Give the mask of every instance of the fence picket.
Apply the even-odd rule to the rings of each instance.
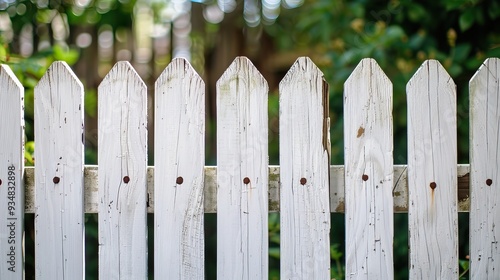
[[[470,162],[471,166],[470,179],[471,197],[470,220],[470,267],[471,279],[500,279],[500,247],[498,243],[500,238],[500,228],[497,224],[500,218],[500,192],[498,188],[500,177],[499,161],[500,148],[498,144],[500,140],[500,95],[500,58],[491,58],[486,60],[470,81]]]
[[[204,205],[203,201],[205,149],[204,145],[205,129],[205,90],[203,81],[191,66],[187,60],[178,58],[173,60],[156,81],[155,90],[155,179],[156,184],[155,193],[155,249],[155,279],[204,279]]]
[[[309,58],[303,57],[297,60],[280,83],[280,218],[281,238],[280,243],[281,279],[330,279],[330,248],[329,237],[330,229],[329,186],[329,166],[330,158],[328,90],[328,86],[321,72]]]
[[[23,253],[24,215],[24,140],[24,88],[11,70],[7,65],[0,65],[0,72],[0,113],[2,117],[0,124],[0,219],[3,228],[0,236],[0,274],[4,280],[23,279],[24,274]]]
[[[392,84],[375,60],[366,58],[361,61],[345,83],[344,88],[345,189],[346,237],[346,279],[393,279],[393,198],[392,194],[393,182],[393,142],[392,119]]]
[[[218,186],[217,195],[217,263],[218,279],[268,279],[268,109],[267,105],[268,91],[267,83],[259,72],[247,58],[238,56],[217,82],[217,182]]]
[[[456,87],[452,79],[437,60],[427,60],[417,71],[407,85],[408,119],[408,153],[409,225],[410,261],[410,279],[458,279],[458,224],[457,201],[457,134],[456,111]]]
[[[84,279],[84,259],[83,170],[84,165],[83,150],[83,86],[65,62],[54,62],[47,71],[35,88],[35,139],[36,143],[35,160],[35,183],[36,187],[35,198],[35,266],[37,279]]]
[[[268,279],[268,212],[280,211],[281,243],[281,279],[330,279],[330,213],[346,213],[346,279],[393,279],[393,212],[408,212],[410,279],[458,279],[458,211],[470,212],[470,279],[500,279],[499,228],[495,223],[500,216],[500,194],[496,187],[500,176],[498,157],[500,153],[500,58],[488,58],[470,80],[470,165],[457,165],[456,86],[444,68],[435,60],[425,61],[407,84],[408,124],[408,165],[393,165],[392,84],[373,59],[363,59],[344,84],[344,117],[345,165],[330,166],[328,86],[321,72],[308,57],[298,58],[280,84],[280,166],[268,166],[268,84],[247,58],[238,56],[217,82],[217,167],[204,166],[205,146],[205,84],[186,59],[174,59],[155,83],[155,167],[147,167],[147,93],[145,84],[128,62],[118,62],[99,86],[98,121],[99,166],[84,166],[83,86],[65,62],[54,62],[35,88],[34,115],[36,150],[36,167],[24,168],[24,89],[8,66],[0,65],[0,222],[0,279],[24,279],[24,214],[35,213],[35,278],[40,279],[85,279],[85,238],[84,213],[99,213],[99,279],[144,279],[148,277],[147,212],[154,213],[155,257],[155,278],[205,279],[204,214],[217,212],[217,279]],[[470,200],[466,195],[470,177]]]
[[[118,62],[106,76],[98,88],[98,112],[99,208],[99,279],[147,279],[147,222],[146,207],[147,129],[147,93],[145,84],[128,62]]]

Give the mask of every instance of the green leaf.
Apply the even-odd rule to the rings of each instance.
[[[461,30],[464,31],[468,30],[473,24],[475,20],[475,10],[473,9],[469,9],[466,11],[460,16],[459,21],[459,25]]]
[[[488,14],[491,19],[495,19],[500,16],[500,7],[499,3],[495,2],[493,2],[489,5],[488,10]]]
[[[451,10],[461,8],[465,5],[469,3],[469,0],[453,0],[451,1],[445,1],[446,8],[447,10]]]
[[[424,45],[426,37],[426,35],[421,33],[415,33],[409,37],[408,44],[408,46],[412,49],[416,50],[420,50],[423,45]]]
[[[496,45],[490,49],[486,52],[486,57],[499,57],[500,55],[500,46],[498,45]]]
[[[54,17],[57,13],[57,10],[53,9],[39,9],[36,13],[35,20],[40,23],[44,23],[48,24],[51,23]]]
[[[457,62],[461,62],[465,60],[468,56],[471,50],[471,45],[467,43],[457,45],[454,49],[454,60]]]
[[[336,243],[330,246],[330,255],[331,259],[336,260],[340,260],[342,256],[342,252],[338,249],[339,245],[340,244]]]
[[[280,244],[280,235],[279,235],[275,234],[277,235],[272,235],[269,239],[269,240],[271,243]]]
[[[463,68],[459,64],[455,63],[448,67],[447,70],[450,75],[450,76],[455,77],[459,75],[463,72]]]
[[[357,18],[361,18],[365,16],[365,8],[363,4],[362,3],[358,3],[354,2],[354,3],[349,4],[349,11],[352,12],[353,16]]]
[[[25,159],[26,165],[31,166],[34,164],[34,160],[33,155],[34,155],[35,145],[34,141],[27,141],[25,145]]]
[[[394,25],[392,26],[390,26],[387,28],[383,37],[384,44],[389,45],[393,44],[394,43],[399,40],[403,40],[402,39],[405,35],[404,31],[400,26]]]
[[[85,113],[91,117],[96,117],[97,113],[97,93],[94,89],[90,89],[84,94]]]
[[[73,49],[65,48],[59,45],[55,45],[53,48],[55,61],[56,60],[61,60],[66,62],[70,65],[72,65],[77,62],[77,61],[79,57],[79,52]]]
[[[1,44],[0,45],[0,61],[3,63],[7,61],[8,56],[8,52],[5,46]]]
[[[427,14],[426,10],[420,5],[415,3],[411,4],[410,4],[408,8],[408,16],[412,22],[417,22],[423,19]]]
[[[270,248],[269,249],[269,256],[276,259],[280,259],[280,251],[278,247],[272,247]]]
[[[461,269],[464,271],[468,270],[469,268],[469,260],[459,260],[459,264]]]

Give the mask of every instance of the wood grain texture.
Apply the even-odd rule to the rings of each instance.
[[[458,279],[458,233],[457,194],[457,133],[456,110],[456,85],[437,60],[427,60],[417,71],[407,85],[408,119],[408,166],[409,214],[410,274],[410,279]]]
[[[2,230],[0,234],[0,274],[2,278],[6,280],[23,279],[24,275],[23,243],[24,225],[24,139],[24,88],[11,70],[7,65],[0,65],[0,72],[0,113],[2,121],[0,123],[0,222]]]
[[[37,279],[84,279],[84,258],[83,171],[84,166],[83,149],[83,134],[84,130],[83,117],[83,86],[65,62],[54,62],[47,71],[35,88],[34,112],[36,149],[35,154],[35,183],[36,187],[35,196],[35,267]]]
[[[330,152],[328,106],[328,87],[321,72],[309,58],[303,57],[297,60],[280,83],[280,164],[280,223],[281,249],[280,253],[281,269],[281,279],[330,279],[330,245],[329,170]]]
[[[268,279],[268,109],[267,105],[268,91],[267,83],[261,75],[246,57],[237,57],[217,82],[217,172],[217,271],[218,279]]]
[[[471,193],[470,228],[470,271],[471,279],[500,279],[500,228],[497,224],[500,220],[500,192],[499,188],[500,172],[500,86],[500,58],[488,58],[470,81],[470,155],[471,171],[470,175]]]
[[[147,279],[147,229],[146,216],[147,187],[146,183],[147,153],[147,95],[146,86],[132,67],[128,62],[118,62],[111,70],[98,87],[98,116],[99,204],[99,279]]]
[[[155,249],[154,253],[155,269],[155,279],[204,279],[204,209],[203,205],[205,148],[205,86],[203,81],[191,66],[187,60],[178,58],[173,60],[156,81],[155,88],[155,156],[155,179],[156,185],[155,194],[155,234]]]
[[[392,109],[392,84],[375,60],[367,58],[361,61],[344,84],[344,116],[345,186],[346,240],[346,279],[394,279],[393,256],[393,197],[392,193],[393,183],[393,132]]]

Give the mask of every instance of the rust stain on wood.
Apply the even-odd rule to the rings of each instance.
[[[365,130],[364,128],[360,126],[357,133],[357,138],[359,138],[364,134]]]

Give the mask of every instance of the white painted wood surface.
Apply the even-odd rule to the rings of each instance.
[[[2,279],[6,280],[23,279],[24,273],[23,243],[24,225],[24,116],[24,88],[11,70],[7,65],[0,65],[0,114],[1,118],[0,127],[0,222],[2,230],[0,232],[0,274]]]
[[[308,57],[300,57],[294,64],[280,83],[280,165],[280,230],[281,241],[280,245],[281,279],[330,279],[330,244],[329,240],[330,226],[329,187],[329,164],[330,158],[328,90],[328,86],[321,72]]]
[[[169,65],[155,83],[155,180],[156,184],[155,194],[154,237],[155,247],[154,255],[155,269],[155,279],[204,279],[204,211],[203,196],[204,192],[205,132],[205,84],[186,59],[176,58]]]
[[[344,90],[345,199],[346,227],[346,279],[394,279],[393,258],[393,144],[392,97],[392,84],[375,60],[367,58],[361,61],[345,83]]]
[[[468,199],[456,201],[456,185],[469,180],[467,174],[471,168],[472,197],[471,226],[471,279],[498,279],[497,227],[493,226],[498,217],[498,193],[495,189],[498,177],[496,153],[499,131],[497,59],[489,59],[471,81],[471,165],[456,165],[456,130],[455,85],[436,60],[426,62],[408,84],[409,120],[409,167],[393,166],[393,211],[405,212],[407,206],[406,177],[410,190],[410,213],[411,279],[458,279],[457,227],[456,210],[468,211]],[[267,85],[252,65],[249,70],[243,66],[251,64],[244,58],[238,58],[219,82],[218,103],[220,122],[218,126],[219,170],[215,167],[205,167],[204,181],[197,186],[204,186],[204,194],[196,193],[194,197],[204,196],[204,201],[187,211],[212,213],[219,211],[218,267],[220,279],[267,279],[267,210],[278,211],[280,167],[267,166]],[[36,213],[36,279],[84,279],[84,241],[83,210],[93,214],[106,203],[101,204],[97,189],[98,173],[96,166],[83,167],[83,87],[66,64],[56,61],[35,89],[35,139],[37,143],[36,168],[26,168],[26,213]],[[114,156],[106,149],[100,151],[100,169],[126,170],[123,164],[141,162],[140,168],[126,166],[138,172],[139,176],[120,174],[116,179],[100,174],[101,184],[122,185],[124,175],[130,178],[129,186],[142,174],[142,188],[122,188],[120,193],[129,199],[112,218],[139,213],[144,219],[141,226],[127,224],[120,219],[121,233],[110,226],[103,246],[116,246],[122,254],[113,252],[113,261],[135,255],[123,252],[134,251],[137,244],[145,251],[135,260],[126,259],[123,272],[101,278],[111,279],[122,278],[145,279],[147,262],[145,212],[163,214],[160,190],[156,204],[153,186],[154,167],[146,168],[146,154],[142,159],[129,151],[122,153],[122,141],[114,145],[109,144],[109,150],[120,149]],[[2,118],[0,138],[0,220],[6,221],[7,208],[3,202],[6,178],[3,165],[18,147],[5,131],[16,126],[14,121],[22,121],[21,114],[7,114],[7,118]],[[347,203],[347,218],[351,216],[350,184],[344,176],[344,166],[330,166],[330,212],[342,213]],[[134,126],[131,116],[124,116],[125,133],[120,126],[114,136],[124,134],[130,141],[124,140],[133,151],[146,150],[146,125],[137,121]],[[138,114],[146,108],[144,85],[133,70],[127,81],[110,78],[104,87],[110,89],[112,84],[131,84],[118,89],[119,94],[131,94],[141,100],[131,114]],[[7,92],[22,90],[12,74],[6,72],[3,65],[0,69],[0,114],[23,107],[7,105],[6,97],[22,101],[22,93],[10,97]],[[125,105],[116,97],[108,102],[119,106],[101,104],[106,125],[100,141],[111,142],[115,139],[106,133],[122,115]],[[0,260],[8,254],[2,249],[10,234],[8,224],[4,224],[0,234]],[[164,266],[179,264],[178,270],[200,268],[204,264],[195,264],[187,261],[170,261]],[[169,122],[180,123],[182,110],[182,105],[172,108]],[[188,126],[196,132],[177,144],[183,146],[200,134],[193,122]],[[287,166],[294,166],[291,160],[282,163],[281,176],[289,179]],[[101,270],[113,271],[110,258],[102,258]],[[346,126],[346,136],[358,141],[359,126],[354,132]],[[11,278],[0,263],[0,279],[18,279],[23,276]],[[176,161],[178,172],[171,177],[176,180],[183,164],[170,156],[165,162]],[[161,178],[174,169],[158,167],[156,176]],[[137,266],[145,269],[137,278],[125,269],[137,270]],[[345,169],[346,175],[351,175],[351,160],[347,159]],[[118,240],[134,240],[126,245],[109,244]],[[352,91],[363,88],[364,83],[351,83]],[[170,251],[168,241],[159,245],[155,248]],[[203,278],[190,270],[185,278]],[[301,58],[299,65],[310,67],[309,60]],[[99,215],[109,220],[109,207]],[[290,91],[295,90],[300,98],[300,86],[290,86]],[[346,141],[349,148],[358,149],[367,146],[354,145]],[[22,177],[22,154],[19,158],[19,173]],[[157,190],[169,184],[157,181]],[[199,80],[183,87],[198,87]],[[306,263],[313,272],[317,263]],[[192,168],[187,170],[192,175],[201,171]],[[376,220],[377,207],[369,218]],[[364,127],[361,138],[370,135]],[[186,244],[200,244],[191,238]],[[286,233],[283,221],[283,248]],[[168,277],[178,272],[168,269]],[[143,191],[142,198],[135,194],[137,190]],[[325,124],[323,119],[310,125]],[[187,220],[197,226],[199,220]],[[197,149],[188,149],[190,153],[198,153]],[[183,186],[189,184],[183,175]],[[346,122],[354,122],[358,114]],[[344,199],[344,183],[348,189]],[[173,106],[167,99],[165,107]],[[6,79],[9,89],[2,86]],[[248,185],[243,182],[245,177],[249,178]],[[126,98],[127,105],[135,104]],[[288,184],[282,179],[283,189]],[[252,82],[253,74],[259,78]],[[369,175],[365,185],[371,183]],[[300,135],[291,141],[299,141]],[[142,140],[133,143],[132,138]]]
[[[410,255],[410,279],[458,279],[458,252],[457,175],[457,134],[456,111],[456,87],[452,79],[437,60],[427,60],[417,71],[407,85],[408,123],[408,177],[409,199],[409,233]]]
[[[36,186],[35,197],[35,267],[37,279],[84,279],[84,259],[83,170],[84,165],[83,150],[84,145],[83,140],[84,125],[83,120],[83,86],[65,62],[54,62],[39,82],[35,88],[34,113],[36,150],[35,151],[35,182]]]
[[[268,88],[267,83],[259,72],[246,57],[237,57],[217,82],[217,164],[218,168],[217,185],[217,279],[268,279],[268,274],[268,100]]]
[[[500,191],[499,187],[500,173],[500,145],[500,58],[488,58],[470,81],[470,155],[471,171],[470,175],[471,197],[470,224],[470,271],[471,279],[500,279],[500,225]]]
[[[128,62],[118,62],[111,70],[98,87],[98,120],[99,206],[99,279],[147,279],[147,229],[146,200],[147,134],[147,93],[145,84]]]

